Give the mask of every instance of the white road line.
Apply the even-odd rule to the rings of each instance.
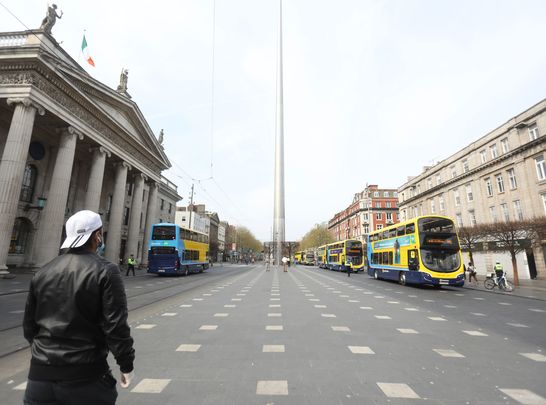
[[[397,330],[404,334],[417,334],[420,333],[413,329],[397,328]]]
[[[534,308],[529,308],[529,311],[538,312],[542,313],[546,312],[546,310]]]
[[[453,350],[449,349],[433,349],[433,351],[439,354],[444,357],[464,358],[465,356]]]
[[[354,354],[375,354],[375,352],[373,350],[366,346],[348,346],[348,349]]]
[[[510,303],[504,302],[500,302],[497,304],[507,306],[513,305]]]
[[[170,383],[171,379],[151,379],[145,378],[139,382],[139,384],[134,387],[130,392],[137,393],[161,393],[168,384]]]
[[[182,308],[187,308],[192,307],[192,304],[183,304],[178,307]]]
[[[488,336],[488,335],[482,332],[474,330],[464,330],[461,332],[463,332],[471,336]]]
[[[201,330],[216,330],[218,327],[218,325],[203,325],[198,329]]]
[[[321,316],[323,317],[330,318],[334,318],[337,316],[334,314],[330,314],[322,313]]]
[[[268,313],[267,316],[270,317],[281,317],[282,315],[282,313]]]
[[[367,306],[362,306],[358,308],[361,308],[359,309],[367,310],[371,310],[374,308]]]
[[[357,300],[348,300],[349,303],[358,303],[361,301]]]
[[[384,393],[387,397],[396,398],[413,398],[417,399],[420,398],[418,394],[413,391],[407,384],[395,383],[379,383],[378,381],[377,385]]]
[[[280,298],[270,298],[270,301],[280,301]]]
[[[231,301],[238,302],[242,301],[242,299],[240,298],[232,298]]]
[[[141,324],[137,326],[136,329],[141,329],[148,330],[153,328],[157,326],[154,324]]]
[[[393,319],[389,316],[381,315],[375,315],[375,318],[384,320]]]
[[[257,382],[256,395],[288,395],[288,385],[287,380],[261,380]]]
[[[409,307],[405,308],[404,309],[404,310],[411,311],[419,311],[417,308]]]
[[[24,382],[12,388],[12,390],[26,390],[27,382],[27,381]]]
[[[448,321],[444,318],[440,317],[428,317],[428,319],[435,321]]]
[[[280,353],[284,353],[285,351],[285,345],[263,345],[262,350],[262,352],[267,353],[273,353],[271,352]]]
[[[224,307],[227,308],[234,308],[237,306],[233,304],[225,304]]]
[[[216,313],[215,312],[214,317],[227,317],[230,315],[227,313]]]
[[[181,344],[176,350],[176,351],[185,352],[196,352],[200,349],[201,345],[199,344]]]
[[[265,330],[272,331],[281,331],[283,330],[283,326],[281,325],[267,325],[265,328]]]
[[[476,316],[487,316],[485,314],[481,313],[476,313],[472,312],[471,314],[475,315]]]
[[[327,308],[327,306],[325,305],[314,305],[315,308]]]
[[[518,353],[521,355],[535,361],[540,362],[546,362],[546,356],[540,353]]]
[[[167,313],[164,313],[160,316],[166,317],[170,317],[175,316],[178,314],[174,312],[165,312]]]
[[[523,389],[517,389],[499,388],[499,390],[510,397],[517,402],[522,404],[531,405],[546,404],[546,399],[540,396],[529,390]]]
[[[507,325],[520,328],[528,328],[528,326],[523,324],[515,323],[507,323]]]
[[[350,328],[345,326],[333,326],[331,327],[333,331],[346,332],[350,332]]]
[[[281,304],[269,304],[269,308],[277,308],[281,307]]]
[[[194,298],[193,301],[202,301],[205,299],[201,298]]]

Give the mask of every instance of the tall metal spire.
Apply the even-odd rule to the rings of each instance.
[[[284,144],[283,121],[283,71],[282,28],[282,0],[279,0],[280,5],[279,12],[279,34],[278,55],[277,78],[277,85],[276,130],[275,155],[275,180],[274,203],[274,221],[273,234],[275,246],[275,263],[280,266],[283,252],[283,245],[285,241],[285,215],[284,192]]]

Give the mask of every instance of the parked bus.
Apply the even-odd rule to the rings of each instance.
[[[313,251],[311,250],[307,250],[304,254],[302,264],[307,265],[314,265],[315,263],[315,255]]]
[[[361,241],[355,240],[345,240],[326,245],[326,268],[331,270],[346,271],[349,266],[354,271],[362,271],[364,264],[364,255]]]
[[[317,264],[319,268],[326,268],[326,245],[324,245],[317,248],[316,257],[316,264]]]
[[[464,270],[460,245],[453,221],[450,217],[436,216],[422,216],[375,231],[369,234],[367,248],[368,264],[368,274],[376,279],[386,279],[395,280],[403,285],[407,283],[416,284],[426,284],[439,287],[443,285],[460,286],[464,285]]]
[[[173,223],[159,223],[153,225],[150,240],[148,255],[148,273],[156,274],[175,275],[187,275],[190,273],[201,272],[209,267],[208,254],[209,249],[208,238],[206,234],[183,228]]]
[[[302,264],[304,259],[304,254],[306,254],[302,251],[299,251],[294,253],[294,264]]]

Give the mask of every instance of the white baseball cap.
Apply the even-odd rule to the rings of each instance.
[[[67,236],[60,249],[71,248],[76,248],[85,244],[93,232],[102,227],[102,222],[100,216],[95,212],[88,210],[83,210],[76,213],[69,218],[66,223],[66,232]]]

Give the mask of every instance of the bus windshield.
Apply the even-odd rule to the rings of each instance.
[[[357,241],[347,241],[346,244],[346,255],[349,256],[358,256],[363,254],[362,250],[362,246],[361,242]]]
[[[447,250],[437,250],[421,249],[422,260],[425,266],[429,269],[433,271],[440,272],[452,272],[458,270],[460,266],[460,256],[459,251]]]
[[[454,225],[452,220],[446,218],[428,217],[419,219],[418,223],[419,231],[429,233],[455,233]]]
[[[172,240],[176,239],[176,231],[175,226],[169,225],[171,226],[157,226],[153,227],[152,240]]]

